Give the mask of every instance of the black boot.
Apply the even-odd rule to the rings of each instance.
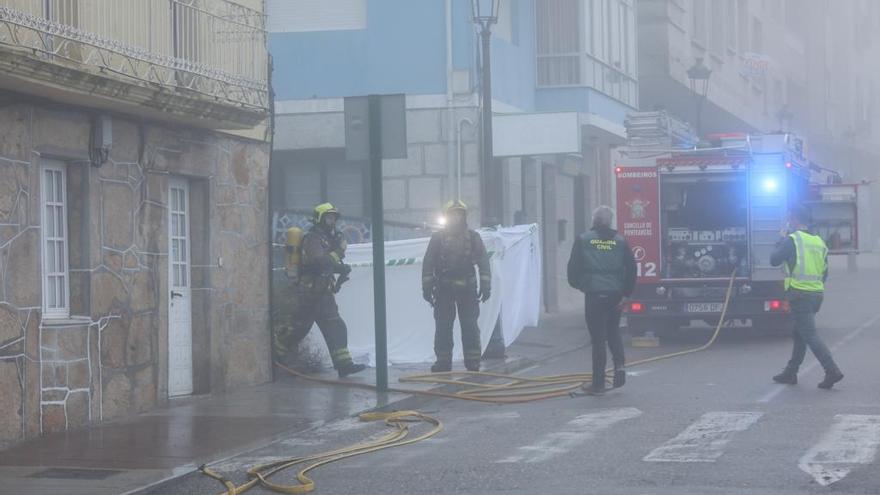
[[[431,372],[434,373],[446,372],[450,372],[452,369],[451,361],[437,360],[431,367]]]
[[[340,365],[337,369],[338,375],[340,378],[344,378],[350,375],[357,373],[366,369],[366,365],[362,364],[356,364],[352,362],[348,362],[348,363]]]
[[[818,384],[818,388],[823,389],[831,389],[833,385],[840,381],[844,378],[844,374],[838,369],[835,369],[830,371],[826,371],[823,381]]]
[[[480,370],[481,364],[479,360],[470,361],[466,360],[465,363],[465,367],[467,371],[472,372],[479,372]]]
[[[619,368],[616,367],[614,371],[613,380],[613,388],[619,388],[625,385],[626,379],[626,373],[625,369],[621,367]]]
[[[796,385],[797,383],[797,374],[787,369],[780,374],[776,375],[772,378],[774,382],[781,384]]]

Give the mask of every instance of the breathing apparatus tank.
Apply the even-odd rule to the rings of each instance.
[[[286,236],[286,270],[288,278],[295,281],[299,275],[299,269],[301,261],[301,248],[304,235],[304,231],[300,228],[295,226],[288,228]]]

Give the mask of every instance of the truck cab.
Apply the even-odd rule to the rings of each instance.
[[[621,234],[628,239],[637,262],[638,274],[636,289],[625,308],[629,328],[634,333],[667,332],[700,320],[714,325],[720,318],[730,278],[735,279],[726,318],[752,322],[753,326],[781,329],[789,328],[789,306],[784,297],[782,269],[770,266],[770,255],[786,225],[789,206],[804,201],[808,197],[810,169],[802,153],[802,143],[792,134],[751,135],[731,134],[712,137],[709,148],[681,150],[626,150],[616,172],[618,227]]]

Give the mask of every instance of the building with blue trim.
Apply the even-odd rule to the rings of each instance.
[[[385,215],[395,236],[419,235],[435,221],[445,201],[460,196],[471,208],[471,222],[478,225],[483,205],[480,166],[480,44],[468,0],[268,0],[270,51],[273,57],[276,124],[273,163],[276,174],[272,184],[276,219],[307,212],[316,202],[333,201],[350,219],[369,218],[369,197],[366,162],[345,161],[343,97],[404,92],[407,108],[407,158],[384,161]],[[566,288],[565,266],[574,237],[588,228],[590,209],[601,203],[611,203],[612,149],[625,141],[624,117],[638,105],[636,21],[634,0],[502,0],[498,23],[492,27],[491,58],[495,168],[499,173],[490,175],[500,188],[500,224],[538,222],[543,233],[545,308],[551,311],[581,304],[579,294]]]

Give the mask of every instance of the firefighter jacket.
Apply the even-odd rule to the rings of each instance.
[[[343,262],[346,247],[346,242],[342,234],[338,231],[329,229],[321,225],[314,225],[304,236],[302,244],[302,254],[300,283],[311,292],[323,292],[332,291],[335,283],[334,275],[345,272],[347,267]]]
[[[594,228],[579,236],[574,243],[568,265],[567,273],[569,285],[587,294],[603,293],[630,296],[634,289],[636,278],[636,263],[627,241],[613,229],[603,228]]]
[[[489,261],[489,257],[481,237],[476,231],[468,229],[455,229],[449,228],[435,233],[431,238],[424,259],[422,271],[422,280],[423,290],[432,290],[436,288],[476,286],[476,277],[474,266],[478,268],[481,292],[491,290],[491,275]]]

